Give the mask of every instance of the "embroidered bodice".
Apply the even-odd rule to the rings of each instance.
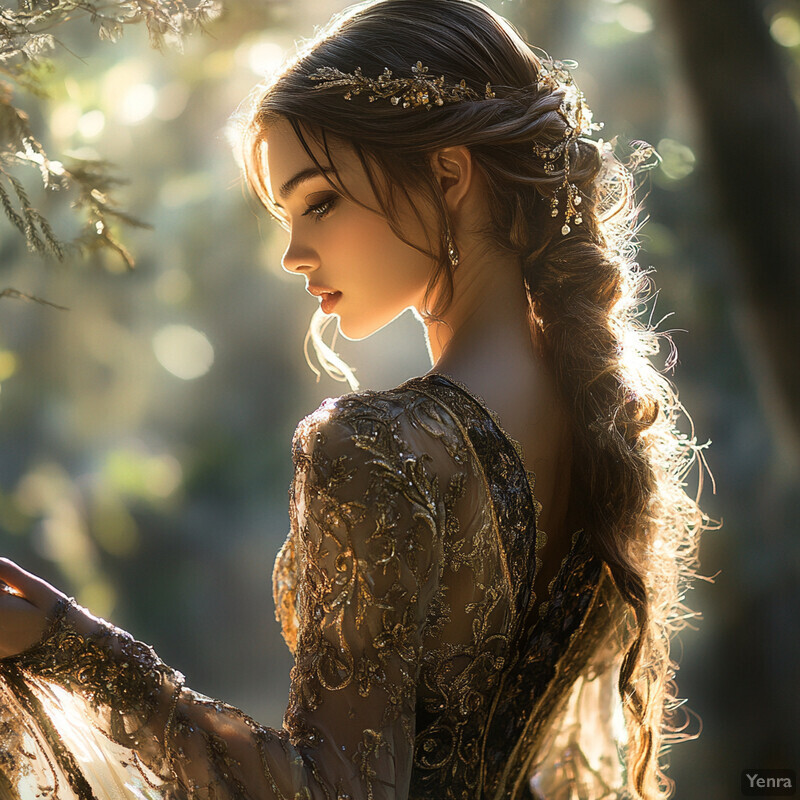
[[[524,467],[521,449],[479,397],[448,376],[430,373],[387,391],[361,391],[326,400],[298,425],[292,444],[294,475],[289,491],[290,531],[274,563],[273,582],[276,615],[294,659],[288,705],[281,728],[264,727],[239,710],[184,688],[182,674],[162,663],[152,649],[77,607],[66,608],[36,647],[0,663],[0,787],[12,798],[142,798],[387,800],[391,798],[519,798],[537,796],[549,800],[621,797],[622,777],[618,747],[624,739],[615,689],[624,610],[609,570],[592,552],[590,532],[577,530],[550,586],[537,583],[546,534],[536,526],[541,507],[535,495],[535,475]]]

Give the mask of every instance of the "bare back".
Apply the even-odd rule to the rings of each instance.
[[[498,360],[488,368],[482,363],[442,358],[433,370],[454,378],[480,400],[498,419],[506,435],[521,447],[525,468],[535,474],[535,496],[542,506],[538,527],[547,533],[547,541],[541,552],[542,564],[536,593],[541,593],[557,573],[563,558],[570,548],[570,538],[575,527],[576,509],[570,507],[571,492],[572,444],[571,424],[563,404],[557,393],[554,376],[543,358],[537,356],[511,366],[511,361]]]

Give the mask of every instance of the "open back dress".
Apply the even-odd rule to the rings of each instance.
[[[549,556],[532,472],[525,469],[521,448],[482,400],[453,378],[432,372],[385,391],[363,390],[328,399],[298,424],[292,443],[294,474],[290,488],[290,531],[276,559],[272,578],[276,615],[294,659],[288,706],[279,729],[260,724],[239,709],[187,689],[181,673],[163,663],[149,646],[72,604],[60,608],[39,644],[0,662],[0,796],[5,800],[334,800],[479,799],[602,800],[624,796],[624,722],[616,685],[627,627],[626,608],[607,565],[593,553],[591,531],[574,530],[552,581],[540,586],[542,554]]]

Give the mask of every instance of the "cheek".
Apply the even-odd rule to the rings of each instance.
[[[374,298],[376,311],[389,313],[395,315],[407,306],[416,302],[420,292],[424,287],[429,270],[427,258],[393,236],[375,242],[376,246],[371,252],[369,257],[363,264],[364,273],[362,278],[369,294]]]
[[[396,237],[393,232],[385,222],[369,213],[355,224],[344,226],[337,234],[337,248],[341,252],[349,254],[349,262],[342,265],[347,273],[352,277],[357,289],[362,288],[368,294],[381,293],[386,290],[398,290],[410,279],[410,264],[419,254]]]
[[[331,284],[340,286],[346,295],[334,312],[339,315],[339,331],[351,340],[365,338],[389,323],[406,309],[420,301],[432,269],[431,259],[398,238],[386,220],[370,211],[349,205],[341,207],[343,212],[326,231],[326,241],[321,252],[323,266],[328,258],[333,269],[325,275]]]

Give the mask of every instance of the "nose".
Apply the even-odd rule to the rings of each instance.
[[[282,258],[282,266],[284,270],[290,273],[299,273],[303,274],[315,270],[319,265],[319,258],[315,250],[307,245],[303,244],[296,236],[292,236]]]

